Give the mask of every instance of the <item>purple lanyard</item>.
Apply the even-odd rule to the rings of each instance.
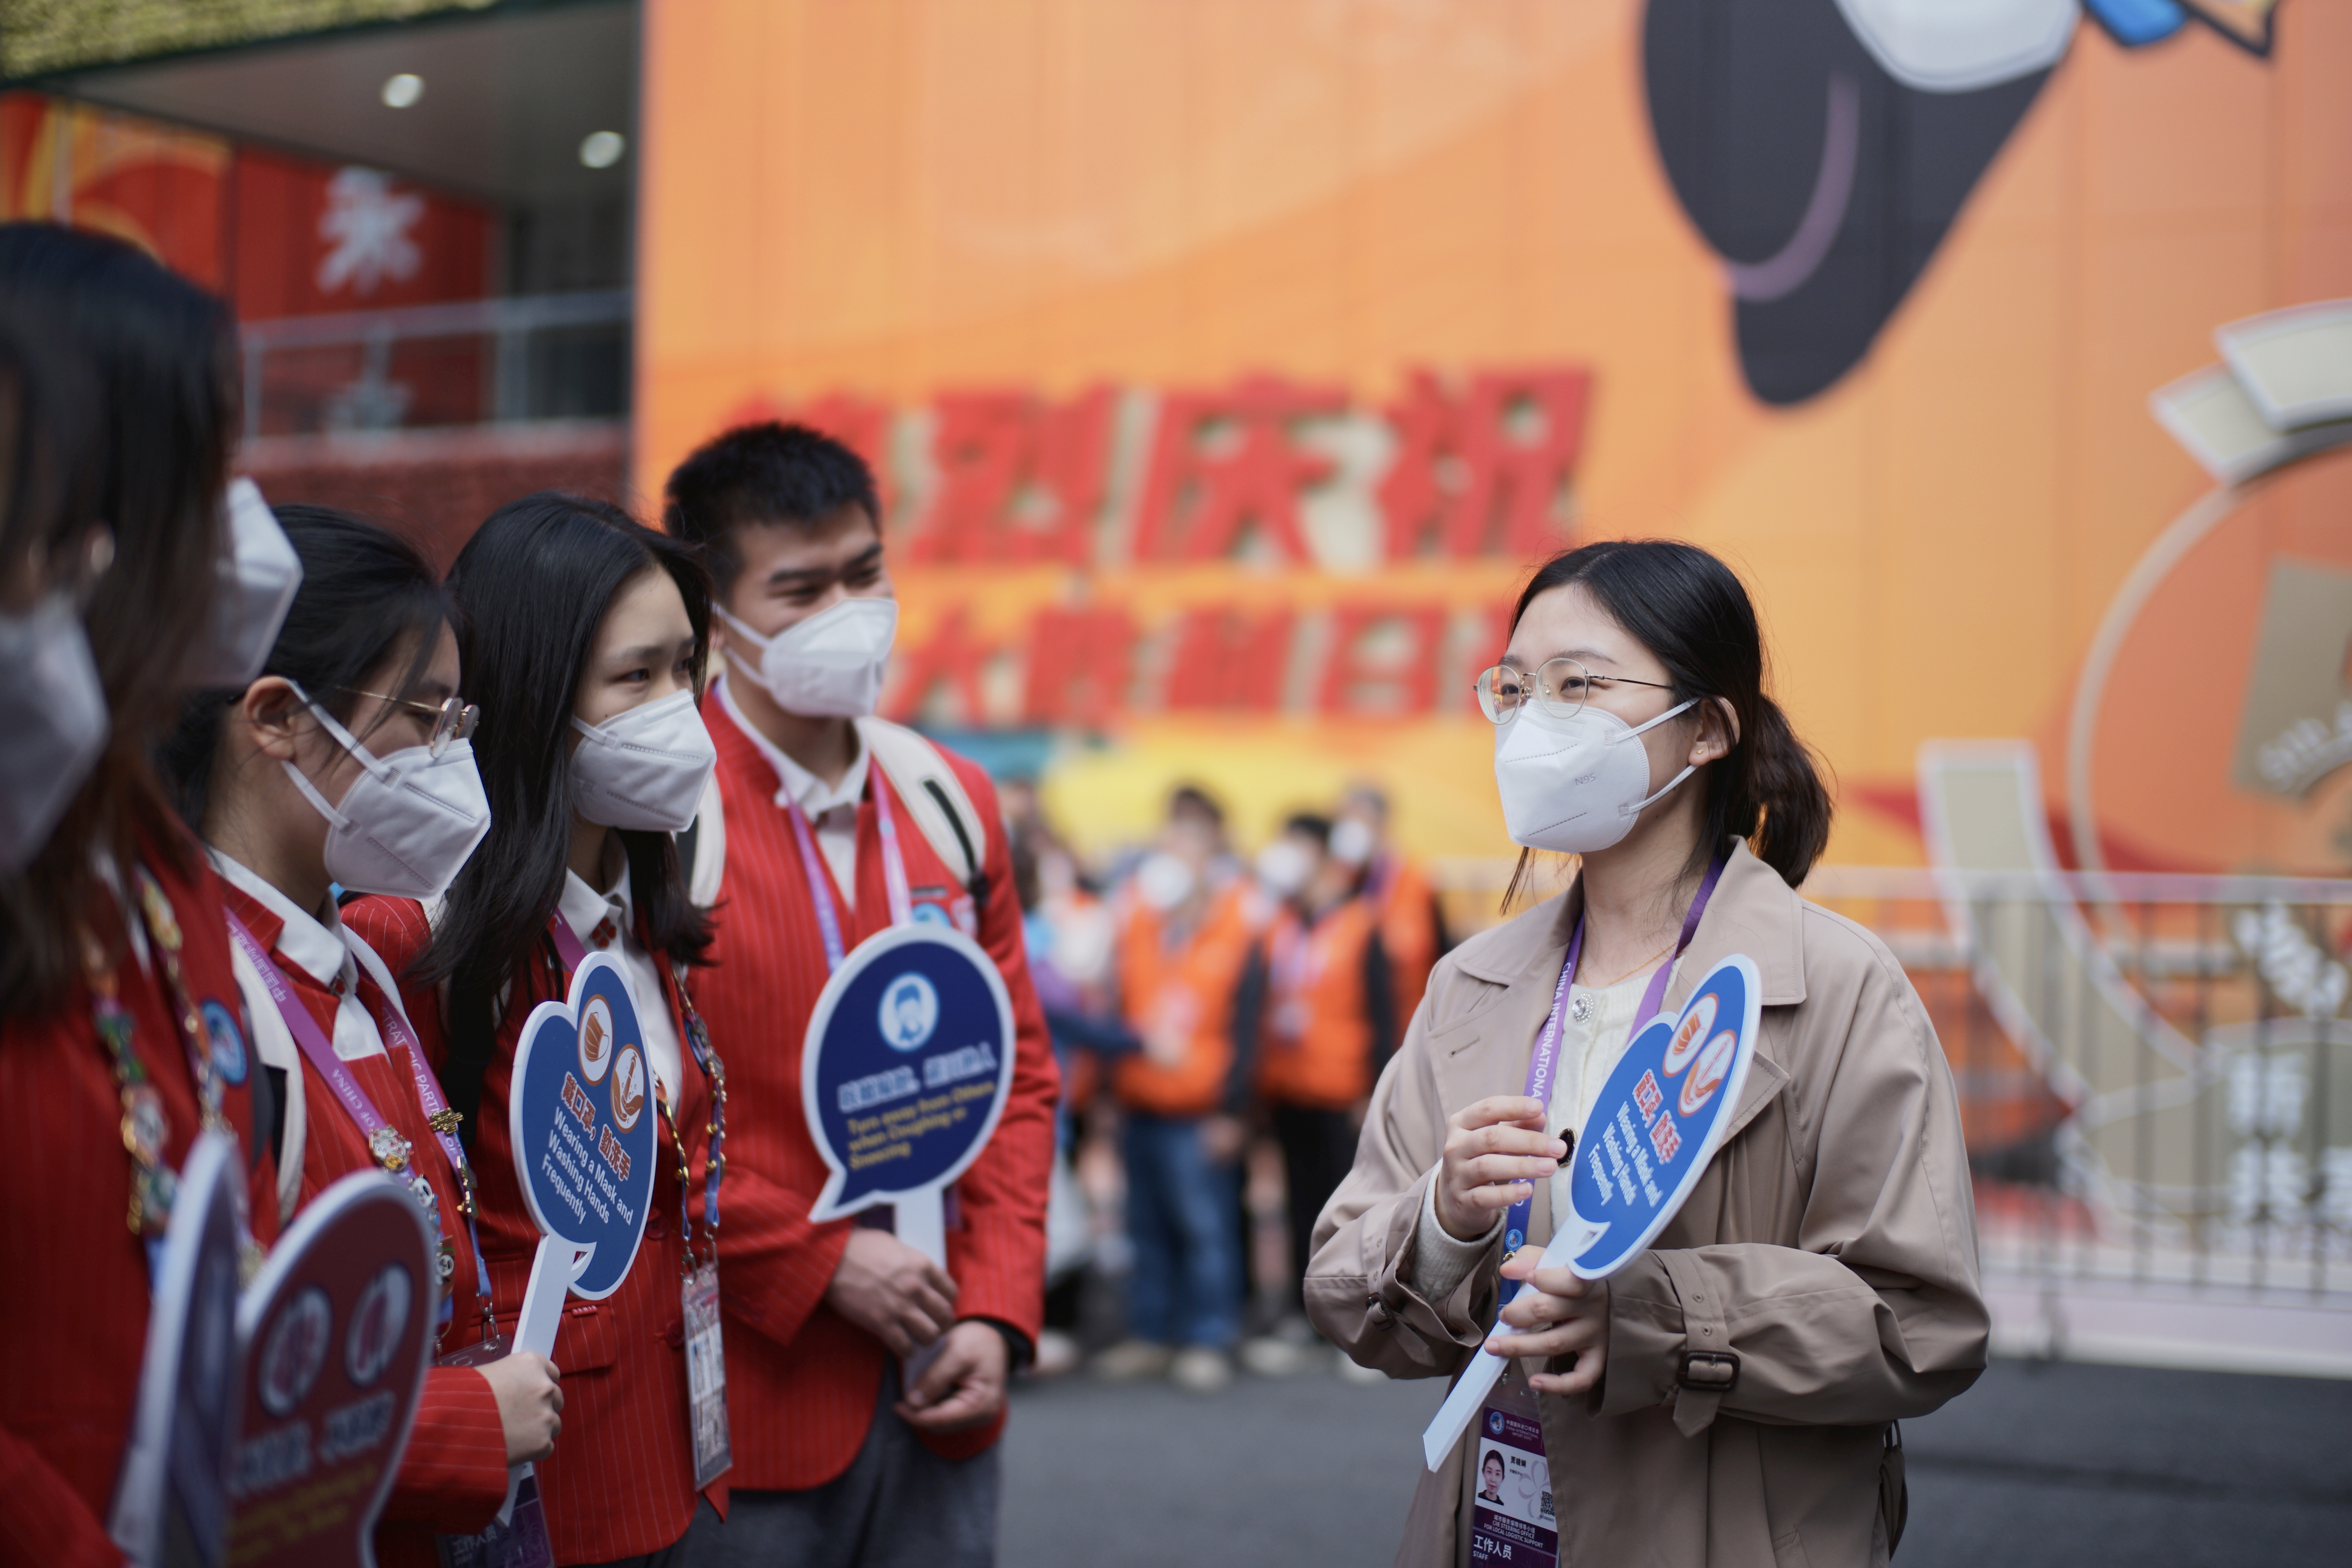
[[[290,986],[279,967],[237,915],[225,910],[232,940],[254,968],[300,1050],[364,1135],[373,1154],[383,1163],[392,1150],[407,1150],[407,1141],[386,1122]],[[417,1042],[396,1005],[387,995],[379,1025],[407,1053],[428,1122],[445,1151],[467,1202],[462,1205],[473,1247],[479,1298],[487,1313],[490,1294],[475,1218],[471,1173],[454,1135],[454,1123]],[[433,1207],[437,1229],[440,1204],[436,1192]],[[425,1179],[411,1164],[410,1181]]]
[[[1551,1009],[1530,1058],[1524,1093],[1545,1103],[1548,1120],[1559,1039],[1565,1020],[1569,994],[1579,962],[1584,931],[1580,913],[1556,987]],[[1660,1009],[1675,963],[1689,945],[1727,862],[1719,858],[1711,865],[1685,914],[1673,954],[1658,966],[1644,992],[1633,1026],[1637,1030]],[[1507,1214],[1505,1224],[1505,1257],[1525,1244],[1533,1193],[1513,1205]]]
[[[706,1029],[687,995],[681,976],[674,966],[672,973],[678,1013],[685,1022],[681,1033],[713,1094],[713,1110],[706,1163],[707,1175],[705,1199],[706,1226],[714,1234],[719,1227],[719,1194],[722,1178],[725,1111],[723,1068],[716,1066]],[[586,949],[560,911],[551,919],[551,933],[565,973],[565,985],[587,958]],[[682,1239],[691,1256],[692,1227],[685,1208],[685,1194],[681,1192]],[[671,1125],[684,1160],[683,1138],[671,1113]],[[671,997],[666,994],[659,1002],[668,1007]]]
[[[839,968],[846,953],[838,910],[820,861],[811,826],[798,801],[787,793],[785,803],[793,828],[826,954],[829,973]],[[893,924],[903,925],[911,921],[911,900],[887,790],[882,782],[872,777],[870,760],[869,772],[884,858],[884,872]]]

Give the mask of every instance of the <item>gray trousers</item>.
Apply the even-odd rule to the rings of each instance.
[[[729,1519],[722,1522],[707,1501],[701,1503],[686,1539],[685,1568],[994,1568],[1000,1489],[999,1444],[963,1462],[946,1460],[929,1451],[891,1407],[898,1397],[899,1373],[894,1362],[886,1373],[870,1432],[848,1469],[830,1482],[806,1490],[731,1490]]]

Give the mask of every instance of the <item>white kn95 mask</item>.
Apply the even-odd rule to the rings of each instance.
[[[1585,854],[1611,847],[1627,837],[1641,811],[1675,788],[1696,770],[1689,764],[1655,793],[1648,792],[1649,758],[1635,737],[1695,706],[1696,699],[1677,705],[1637,728],[1589,703],[1563,720],[1533,702],[1522,703],[1512,720],[1496,730],[1495,759],[1496,777],[1509,837],[1521,847]]]
[[[573,716],[572,725],[583,735],[570,763],[576,808],[589,822],[630,830],[681,832],[692,822],[716,763],[716,750],[689,690],[625,711],[594,727]]]
[[[894,598],[848,598],[803,620],[771,637],[763,637],[723,608],[718,611],[729,630],[728,659],[736,670],[765,689],[787,712],[808,717],[864,717],[876,711],[898,626],[898,609]]]

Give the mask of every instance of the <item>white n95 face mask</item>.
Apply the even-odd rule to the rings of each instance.
[[[1192,894],[1197,878],[1189,864],[1165,852],[1153,852],[1144,858],[1134,872],[1137,894],[1147,907],[1161,914],[1177,907]]]
[[[1649,757],[1635,737],[1696,705],[1696,699],[1681,703],[1637,728],[1589,703],[1567,719],[1556,717],[1533,701],[1522,702],[1514,718],[1496,732],[1495,772],[1509,837],[1521,847],[1585,854],[1611,847],[1627,837],[1641,811],[1675,788],[1696,770],[1689,764],[1655,793],[1648,792]]]
[[[864,717],[877,708],[899,616],[895,599],[849,598],[792,626],[772,638],[763,637],[723,609],[717,610],[728,628],[730,664],[766,690],[786,711],[802,716]]]
[[[34,858],[103,750],[110,732],[110,710],[84,629],[70,594],[57,591],[24,615],[0,615],[0,871],[15,871]]]
[[[1258,879],[1267,891],[1278,898],[1291,898],[1305,888],[1313,871],[1313,858],[1308,851],[1290,837],[1276,838],[1261,849],[1256,860],[1255,869]]]
[[[295,688],[322,727],[362,765],[338,805],[330,804],[307,776],[289,761],[280,763],[298,788],[331,826],[324,854],[325,870],[346,890],[412,898],[426,903],[441,898],[491,826],[488,802],[468,741],[453,741],[436,759],[426,746],[407,747],[379,759],[327,711]]]
[[[226,515],[227,552],[216,561],[217,583],[211,635],[191,660],[189,680],[195,689],[245,687],[260,675],[304,576],[299,556],[252,479],[238,478],[229,484],[223,503]]]
[[[588,821],[623,829],[680,832],[691,823],[716,762],[715,748],[689,690],[625,711],[595,727],[573,717],[571,723],[583,736],[570,763],[577,809]]]

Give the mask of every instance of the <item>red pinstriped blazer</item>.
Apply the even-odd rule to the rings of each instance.
[[[9,1288],[0,1293],[0,1342],[7,1345],[7,1374],[0,1380],[0,1565],[120,1564],[104,1527],[130,1424],[145,1342],[150,1285],[144,1245],[125,1225],[132,1168],[121,1139],[121,1102],[85,990],[79,984],[49,1016],[0,1023],[0,1185]],[[226,1069],[224,1111],[247,1150],[253,1149],[249,1079],[256,1067],[222,915],[222,885],[193,843],[182,844],[182,869],[153,855],[146,861],[168,896],[184,935],[182,963],[192,1003],[211,1017],[215,1062]],[[162,1098],[169,1124],[164,1160],[182,1165],[199,1122],[191,1074],[160,964],[147,973],[126,952],[117,969],[119,994],[134,1021],[133,1047]],[[257,1240],[276,1239],[275,1163],[262,1151],[249,1173],[248,1202]]]
[[[495,1395],[483,1375],[469,1367],[429,1370],[412,1433],[374,1537],[379,1568],[435,1568],[434,1533],[470,1533],[487,1527],[503,1500],[508,1480],[505,1441]],[[438,1194],[444,1235],[455,1245],[454,1311],[440,1349],[453,1350],[479,1337],[474,1256],[461,1213],[458,1180],[427,1125],[406,1062],[388,1054],[345,1062],[360,1087],[382,1116],[411,1142],[413,1160]],[[305,1060],[303,1087],[306,1128],[302,1152],[300,1204],[306,1207],[328,1186],[353,1172],[377,1169],[359,1127]],[[281,959],[277,966],[321,1032],[331,1041],[341,994],[323,985],[302,965]],[[235,884],[226,884],[225,901],[266,949],[274,949],[284,928],[283,919]],[[376,987],[362,973],[362,998],[383,1028]],[[245,998],[249,1013],[276,1007],[267,992],[247,991]],[[385,1037],[387,1054],[398,1049]]]
[[[829,970],[789,814],[775,805],[779,776],[718,701],[702,710],[719,752],[718,775],[725,810],[726,865],[716,903],[714,964],[697,978],[697,996],[730,1072],[730,1117],[721,1276],[737,1488],[801,1490],[833,1479],[856,1458],[874,1414],[887,1351],[822,1303],[853,1222],[812,1225],[807,1217],[828,1175],[806,1128],[800,1081],[805,1026]],[[1034,1339],[1042,1326],[1045,1207],[1059,1079],[1026,964],[1008,844],[986,773],[964,759],[949,757],[984,825],[987,902],[976,914],[976,937],[996,960],[1013,999],[1018,1038],[1011,1097],[989,1146],[959,1183],[947,1250],[961,1317],[999,1320]],[[858,813],[856,904],[842,932],[849,946],[887,927],[889,916],[872,789],[891,787],[877,765]],[[967,895],[893,790],[899,840],[913,896],[954,906]],[[980,1453],[1001,1433],[1003,1422],[926,1442],[950,1458]],[[832,874],[820,853],[818,870],[832,889]]]
[[[660,1173],[641,1249],[623,1286],[603,1302],[568,1301],[553,1354],[566,1399],[556,1452],[537,1469],[557,1563],[595,1563],[661,1551],[684,1535],[696,1508],[683,1339],[677,1151],[666,1126],[660,1130]],[[478,1185],[479,1224],[501,1334],[512,1333],[539,1238],[514,1173],[507,1110],[513,1050],[525,1019],[541,1000],[562,999],[567,981],[551,955],[532,964],[512,992],[485,1079],[471,1152]],[[430,942],[423,909],[412,900],[371,897],[346,907],[342,918],[402,976]],[[685,1080],[676,1115],[698,1172],[692,1200],[700,1223],[699,1172],[709,1117],[709,1089],[693,1061],[675,997],[667,998],[681,1043]],[[438,990],[403,984],[404,1004],[437,1068],[447,1057]],[[731,1139],[721,1215],[732,1215]],[[725,1512],[728,1482],[709,1488],[714,1506]]]

